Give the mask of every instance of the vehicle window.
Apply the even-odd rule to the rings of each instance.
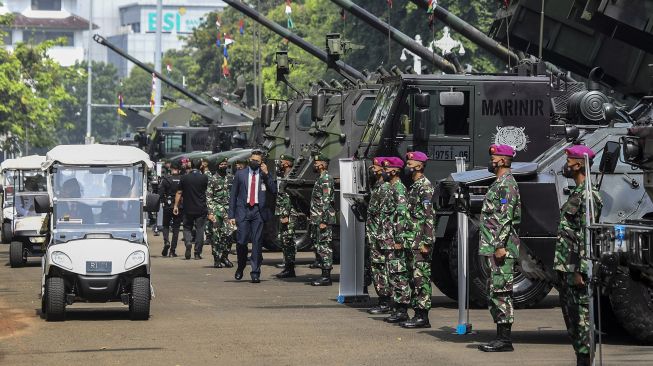
[[[365,125],[369,119],[370,113],[374,104],[374,98],[365,98],[359,105],[356,111],[356,115],[355,122],[358,125]]]
[[[372,142],[376,144],[380,141],[381,135],[380,131],[382,130],[399,90],[400,85],[398,83],[394,84],[389,84],[381,88],[375,100],[375,102],[370,113],[366,129],[363,135],[362,142],[367,143]]]
[[[312,120],[311,116],[312,110],[311,106],[306,106],[299,114],[299,116],[297,124],[298,128],[301,129],[305,130],[310,128],[312,124]]]
[[[469,136],[469,121],[470,99],[468,91],[463,91],[465,98],[465,103],[461,106],[440,106],[439,101],[439,91],[430,91],[430,129],[432,135],[449,136]]]
[[[165,147],[165,154],[174,153],[183,153],[185,149],[184,150],[185,144],[185,135],[177,134],[170,135],[165,135],[164,139]]]

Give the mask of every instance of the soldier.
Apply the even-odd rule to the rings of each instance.
[[[282,247],[284,258],[284,270],[276,275],[277,278],[292,278],[296,277],[294,267],[296,251],[295,240],[295,226],[297,219],[297,212],[293,206],[289,195],[285,189],[285,183],[281,179],[286,178],[290,172],[294,163],[294,157],[284,153],[280,158],[277,175],[280,179],[278,193],[276,203],[275,215],[279,217],[279,222],[278,239]]]
[[[375,179],[371,191],[369,204],[367,212],[366,229],[366,234],[370,256],[370,264],[372,275],[372,279],[378,298],[378,305],[367,310],[369,314],[385,314],[391,311],[392,290],[389,283],[386,259],[382,247],[382,242],[380,241],[379,232],[382,221],[381,213],[384,206],[384,201],[387,195],[390,186],[389,183],[384,181],[382,173],[385,157],[375,157],[370,168],[373,180]]]
[[[562,170],[563,177],[574,179],[576,186],[570,194],[566,203],[562,206],[554,260],[554,267],[558,276],[559,292],[562,312],[577,358],[577,365],[591,365],[590,346],[589,301],[587,283],[587,264],[585,248],[586,206],[585,179],[585,163],[584,154],[588,155],[590,166],[595,155],[591,148],[581,145],[577,145],[566,149],[567,160]],[[602,206],[602,202],[598,190],[592,186],[594,205],[594,217],[599,218]]]
[[[489,151],[491,158],[487,169],[496,175],[496,180],[489,188],[483,203],[481,217],[479,255],[485,257],[491,272],[488,282],[488,295],[489,309],[494,321],[497,325],[497,339],[479,346],[480,350],[486,352],[504,352],[513,351],[511,336],[511,328],[513,321],[513,289],[515,260],[519,257],[519,251],[520,239],[518,235],[521,218],[521,205],[518,187],[510,168],[516,151],[509,145],[491,145]]]
[[[406,154],[405,176],[412,178],[413,182],[407,197],[407,206],[410,217],[404,236],[407,245],[410,249],[408,253],[409,264],[412,274],[413,291],[411,301],[415,314],[413,318],[399,324],[405,328],[430,328],[428,313],[431,307],[431,296],[432,292],[431,281],[431,260],[432,250],[435,240],[435,233],[434,229],[436,225],[432,201],[434,190],[432,183],[424,176],[424,171],[428,158],[423,152],[415,151]]]
[[[167,175],[163,178],[159,189],[161,194],[161,198],[163,206],[163,231],[164,247],[161,255],[164,257],[168,256],[168,250],[171,257],[177,257],[176,250],[183,213],[181,212],[177,215],[173,215],[173,209],[175,197],[181,177],[179,167],[176,163],[171,166],[171,175]],[[170,227],[172,227],[172,242],[169,241]]]
[[[407,259],[408,248],[404,239],[404,231],[409,219],[406,198],[406,189],[400,178],[400,172],[404,165],[402,159],[395,157],[387,157],[383,163],[384,167],[383,176],[384,181],[389,182],[387,197],[383,202],[381,225],[379,239],[386,258],[390,284],[395,305],[394,312],[383,320],[389,323],[398,323],[408,320],[407,310],[411,299],[411,292]]]
[[[332,267],[333,260],[332,237],[332,225],[336,223],[334,204],[334,182],[328,172],[329,159],[322,152],[313,157],[314,172],[320,173],[312,190],[310,210],[310,223],[312,226],[312,237],[316,252],[320,260],[320,264],[322,271],[321,278],[312,282],[311,285],[316,286],[328,286],[332,285],[330,274]]]
[[[235,231],[235,227],[229,223],[227,212],[231,185],[233,180],[233,176],[227,172],[228,164],[228,160],[226,157],[220,161],[216,174],[210,178],[207,193],[207,200],[209,211],[212,215],[208,218],[212,223],[211,238],[212,252],[214,259],[214,268],[230,268],[234,266],[228,258],[231,249],[233,233]]]

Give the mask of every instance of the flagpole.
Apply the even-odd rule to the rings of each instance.
[[[260,30],[260,25],[257,21],[256,27],[257,31],[257,65],[258,69],[257,73],[258,77],[257,84],[258,82],[258,99],[259,103],[258,108],[262,103],[262,96],[263,98],[262,91],[263,85],[262,70],[261,53]],[[261,9],[260,0],[257,0],[257,10]]]
[[[162,41],[162,0],[157,0],[156,11],[156,25],[155,48],[154,67],[156,72],[160,74],[161,72]],[[155,80],[155,90],[154,113],[158,114],[161,108],[162,91],[161,89],[162,87],[161,82],[157,77]]]
[[[93,29],[93,1],[91,0],[89,4],[89,32],[87,66],[87,120],[85,144],[89,144],[93,141],[91,139],[92,117],[92,63],[91,56],[92,58],[91,50],[93,42],[92,43]]]

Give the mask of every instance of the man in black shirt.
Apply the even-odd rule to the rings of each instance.
[[[164,177],[160,185],[159,189],[163,207],[163,230],[164,248],[162,254],[165,258],[168,254],[168,250],[170,250],[170,257],[177,257],[176,250],[182,217],[182,213],[175,215],[173,211],[176,196],[181,178],[178,163],[173,164],[171,167],[171,174]],[[172,242],[169,241],[169,237],[171,224],[172,224]],[[178,210],[182,211],[181,204]]]
[[[199,171],[201,163],[200,159],[193,161],[193,169],[187,174],[181,177],[175,199],[175,204],[173,210],[173,214],[179,214],[179,205],[183,196],[184,212],[183,220],[184,232],[184,239],[186,247],[185,258],[190,260],[191,250],[191,240],[193,225],[195,229],[196,242],[195,247],[195,259],[202,259],[201,255],[204,238],[204,233],[208,212],[206,193],[208,185],[208,177]]]

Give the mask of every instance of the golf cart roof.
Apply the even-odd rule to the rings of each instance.
[[[38,170],[42,169],[42,165],[46,160],[46,156],[34,155],[27,156],[13,159],[8,159],[4,161],[0,165],[0,171],[11,170]]]
[[[132,146],[111,145],[97,144],[89,145],[59,145],[47,152],[44,168],[47,168],[56,162],[68,165],[88,165],[97,166],[120,165],[131,165],[139,163],[145,163],[149,168],[153,168],[153,164],[149,158],[149,155],[142,150]]]

